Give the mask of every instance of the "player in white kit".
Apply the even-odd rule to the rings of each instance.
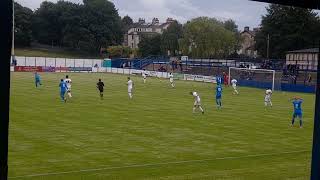
[[[196,110],[198,107],[201,111],[203,115],[204,113],[204,111],[201,104],[201,100],[200,97],[197,92],[190,92],[190,93],[194,98],[194,103],[193,112],[194,114]]]
[[[174,78],[174,77],[172,73],[170,73],[168,77],[169,77],[169,80],[172,87],[173,89],[175,87]]]
[[[147,75],[147,74],[144,70],[142,73],[143,82],[146,83]]]
[[[239,93],[237,89],[237,80],[236,79],[232,79],[231,83],[234,90],[233,94],[239,94]]]
[[[272,107],[272,103],[271,99],[272,93],[273,93],[271,89],[267,89],[266,91],[265,100],[265,107],[269,107],[268,106]]]
[[[128,89],[128,94],[130,99],[132,99],[133,98],[132,91],[134,84],[130,77],[128,77],[128,83],[127,81]]]
[[[70,79],[68,75],[66,75],[66,79],[63,81],[66,83],[67,89],[67,93],[70,99],[71,97],[72,99],[71,88],[72,84],[72,80]]]

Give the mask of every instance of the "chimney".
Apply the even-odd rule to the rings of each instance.
[[[138,23],[141,24],[145,24],[145,19],[141,18],[140,17]]]
[[[245,28],[244,26],[244,31],[247,31],[247,33],[250,29],[247,25]]]
[[[152,26],[153,25],[159,24],[159,19],[157,18],[153,18],[152,22]]]
[[[173,18],[167,18],[166,22],[169,23],[170,23],[174,22]]]

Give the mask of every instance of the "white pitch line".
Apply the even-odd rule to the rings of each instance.
[[[171,162],[155,163],[131,165],[126,166],[110,167],[109,167],[90,169],[77,170],[60,172],[47,173],[35,174],[18,176],[10,177],[8,178],[11,179],[23,178],[34,177],[49,176],[56,175],[71,174],[75,173],[92,172],[106,170],[113,170],[129,168],[138,168],[142,167],[159,166],[163,165],[180,164],[191,163],[204,162],[218,160],[224,160],[239,159],[257,157],[272,156],[276,156],[288,154],[292,154],[310,152],[309,150],[303,150],[299,151],[295,151],[278,153],[260,154],[253,155],[249,155],[234,157],[225,157],[209,159],[195,160],[191,160],[179,161]]]

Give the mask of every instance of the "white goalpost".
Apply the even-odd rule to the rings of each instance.
[[[231,80],[234,79],[240,80],[248,82],[256,82],[258,88],[259,87],[265,87],[265,88],[270,84],[273,91],[275,90],[276,76],[276,72],[275,70],[261,69],[255,69],[243,68],[229,67],[229,77],[228,81],[230,85],[231,84]]]

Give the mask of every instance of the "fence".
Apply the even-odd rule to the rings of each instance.
[[[86,68],[97,66],[101,68],[103,64],[103,60],[99,59],[78,59],[62,58],[58,58],[38,57],[31,57],[15,56],[15,58],[11,58],[11,63],[13,63],[13,59],[16,59],[15,66],[27,66],[34,67],[38,66],[45,67],[83,67],[83,68],[88,67]]]

